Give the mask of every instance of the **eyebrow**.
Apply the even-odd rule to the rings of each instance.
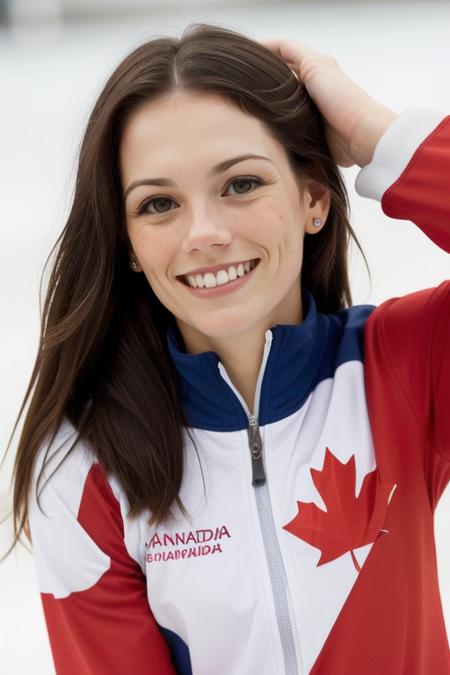
[[[261,155],[255,154],[244,154],[242,155],[228,159],[214,166],[210,172],[210,176],[216,176],[225,171],[236,163],[249,159],[260,159],[268,161],[272,163],[270,159]],[[144,185],[156,185],[161,186],[176,187],[176,183],[167,178],[143,178],[132,182],[125,191],[124,196],[124,201],[130,192],[135,188]]]

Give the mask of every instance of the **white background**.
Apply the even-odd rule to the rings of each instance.
[[[39,279],[46,256],[62,226],[70,205],[77,149],[87,115],[107,77],[121,58],[145,38],[163,34],[178,35],[187,24],[198,21],[216,23],[242,32],[255,39],[278,36],[291,37],[336,57],[343,69],[375,98],[398,113],[412,105],[450,113],[449,69],[450,65],[450,4],[443,2],[312,3],[292,2],[287,4],[219,2],[206,4],[171,1],[165,14],[156,10],[135,14],[48,24],[30,19],[27,24],[0,30],[0,383],[0,455],[5,447],[26,388],[34,362],[39,330]],[[358,196],[353,186],[358,168],[343,169],[352,208],[351,221],[369,261],[373,282],[371,288],[362,259],[355,247],[351,249],[351,279],[354,304],[367,303],[379,304],[385,299],[435,285],[450,277],[450,258],[411,223],[387,218],[378,203]],[[6,675],[54,675],[31,557],[21,546],[0,567],[0,671]],[[447,628],[450,624],[450,491],[448,487],[435,512],[436,547],[442,600]],[[14,448],[14,442],[0,474],[0,518],[6,517],[11,505],[11,495],[8,491]],[[0,529],[0,553],[4,552],[10,538],[10,518]],[[22,0],[22,19],[27,18],[27,2]],[[70,0],[72,13],[77,0]],[[58,4],[47,2],[47,8]]]

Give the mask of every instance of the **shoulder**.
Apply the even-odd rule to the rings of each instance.
[[[85,442],[78,438],[78,430],[65,418],[55,434],[47,434],[37,453],[33,466],[30,496],[30,504],[34,502],[34,494],[37,487],[43,501],[48,501],[52,495],[59,494],[67,504],[71,505],[73,511],[77,511],[83,486],[91,469],[96,463],[95,455]]]
[[[368,350],[383,353],[384,357],[396,364],[405,363],[411,363],[411,357],[420,352],[424,355],[439,347],[443,351],[450,329],[450,281],[446,280],[436,287],[423,289],[401,296],[388,299],[378,306],[369,319],[365,331],[365,345]]]
[[[52,556],[61,556],[55,551],[62,549],[64,557],[71,561],[69,566],[82,569],[90,559],[89,566],[102,573],[110,567],[110,558],[120,559],[123,565],[131,566],[135,561],[142,567],[141,542],[145,537],[145,523],[143,518],[133,519],[128,518],[129,504],[125,493],[115,477],[107,475],[99,463],[93,450],[79,435],[78,430],[65,418],[53,440],[49,436],[41,446],[37,455],[30,489],[28,514],[33,548],[38,565],[49,567]],[[86,580],[81,579],[76,590],[81,590]],[[47,578],[47,574],[42,572],[42,578]]]
[[[326,315],[329,322],[330,337],[337,346],[337,350],[334,356],[334,368],[344,363],[351,361],[358,361],[363,362],[364,358],[363,354],[364,350],[364,333],[368,320],[378,308],[374,305],[370,304],[360,304],[339,310],[331,314]]]

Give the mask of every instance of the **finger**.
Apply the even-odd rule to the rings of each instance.
[[[303,60],[315,56],[320,56],[321,53],[306,45],[297,41],[276,38],[261,41],[262,44],[280,56],[285,61],[300,65]]]

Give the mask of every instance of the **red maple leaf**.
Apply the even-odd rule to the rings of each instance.
[[[284,529],[322,551],[317,566],[330,562],[347,552],[351,553],[353,563],[359,573],[360,567],[352,550],[375,541],[383,530],[387,507],[397,485],[384,485],[377,480],[376,469],[365,476],[359,495],[355,498],[355,458],[354,454],[345,465],[338,460],[327,447],[322,470],[310,469],[314,483],[326,505],[327,510],[323,511],[314,504],[297,501],[298,513],[289,523],[283,526]]]

